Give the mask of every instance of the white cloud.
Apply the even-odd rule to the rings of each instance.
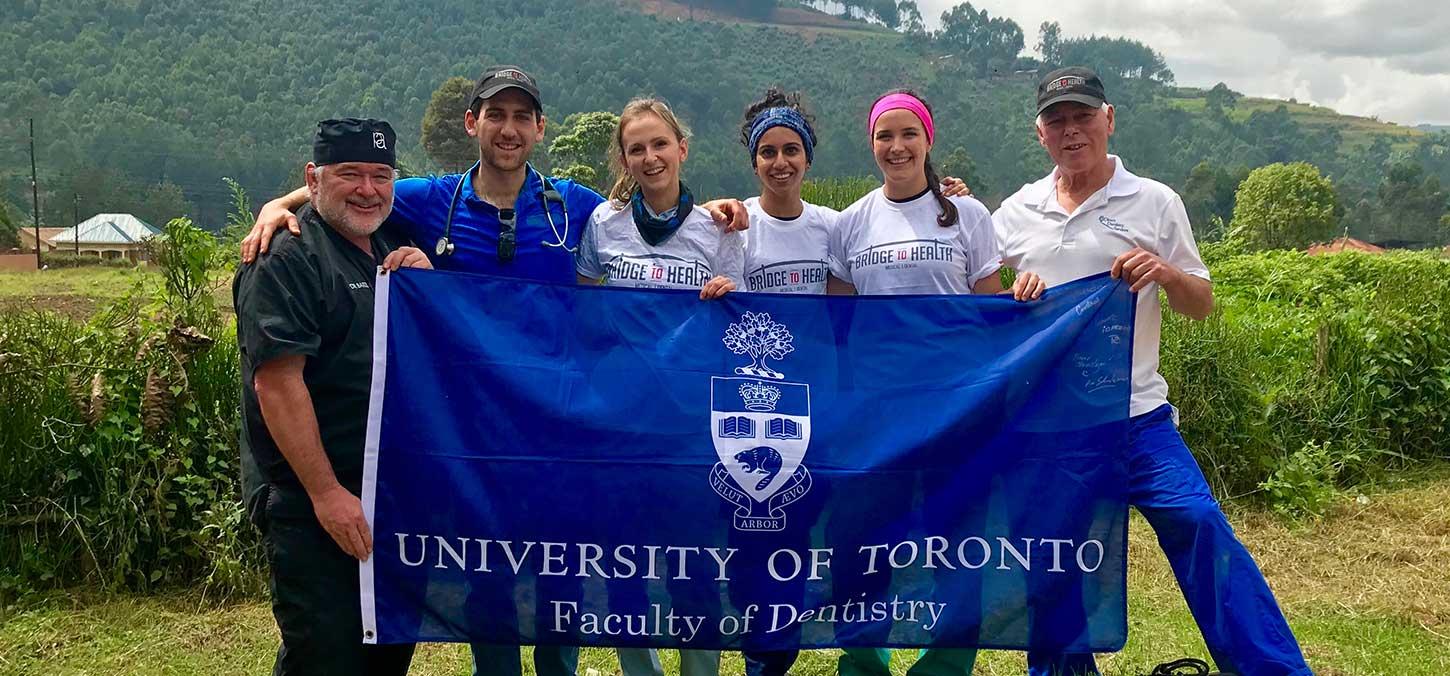
[[[1029,50],[1035,44],[1040,23],[1057,20],[1066,36],[1103,35],[1127,37],[1142,41],[1162,53],[1182,85],[1207,87],[1221,81],[1246,94],[1313,102],[1348,114],[1370,116],[1403,124],[1450,124],[1450,15],[1450,3],[1415,0],[1177,0],[1103,0],[1073,4],[1043,0],[977,0],[973,6],[1015,20],[1023,29]],[[934,25],[955,0],[918,0],[923,14]]]

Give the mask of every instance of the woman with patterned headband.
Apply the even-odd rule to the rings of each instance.
[[[804,112],[799,92],[787,93],[777,88],[770,88],[762,99],[747,108],[740,133],[741,143],[750,151],[751,165],[761,187],[761,195],[745,200],[752,227],[746,232],[745,289],[754,292],[824,294],[828,275],[827,246],[829,233],[833,230],[838,212],[831,208],[807,203],[801,199],[802,180],[813,161],[816,138],[811,116]]]

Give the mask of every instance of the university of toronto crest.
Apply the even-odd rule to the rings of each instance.
[[[740,322],[730,325],[722,342],[735,354],[750,355],[751,364],[733,369],[737,377],[711,377],[711,436],[720,461],[711,471],[711,487],[724,499],[736,505],[734,528],[744,531],[776,531],[784,529],[786,521],[785,507],[804,496],[811,486],[811,476],[802,462],[810,440],[810,410],[809,385],[784,381],[785,375],[770,366],[767,359],[780,360],[794,351],[793,338],[785,326],[773,321],[768,313],[745,312]]]

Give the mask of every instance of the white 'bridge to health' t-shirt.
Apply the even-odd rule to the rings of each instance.
[[[744,240],[740,232],[724,232],[703,207],[696,206],[669,238],[657,245],[651,245],[645,241],[634,222],[630,208],[616,209],[613,202],[607,200],[594,210],[581,240],[576,259],[576,271],[582,276],[592,279],[602,279],[605,285],[639,288],[698,289],[715,276],[722,275],[733,279],[737,288],[743,288]]]
[[[803,294],[825,294],[829,265],[829,239],[840,213],[827,207],[804,203],[802,213],[793,219],[779,219],[768,214],[761,206],[758,197],[751,197],[744,202],[750,217],[750,225],[745,234],[745,290],[753,292]]]
[[[938,224],[940,209],[935,195],[929,192],[908,201],[896,202],[886,197],[882,188],[877,188],[840,213],[830,248],[830,270],[838,279],[853,284],[860,295],[890,295],[923,294],[949,295],[970,294],[977,281],[1001,268],[1001,259],[990,213],[981,203],[971,197],[948,197],[958,209],[958,221],[944,227]]]

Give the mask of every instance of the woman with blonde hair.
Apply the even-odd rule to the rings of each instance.
[[[642,288],[699,289],[701,299],[716,298],[743,285],[744,237],[738,232],[721,232],[708,211],[697,205],[693,194],[680,178],[681,169],[688,156],[689,131],[662,100],[639,97],[625,106],[615,131],[611,159],[616,179],[607,201],[595,209],[585,230],[575,264],[580,283]]]
[[[743,286],[744,244],[742,233],[721,231],[707,210],[695,204],[693,193],[680,179],[680,170],[688,155],[689,132],[662,100],[638,97],[625,107],[615,130],[611,159],[616,179],[607,201],[594,209],[575,260],[579,283],[640,288],[697,289],[702,299],[712,299]],[[663,676],[663,670],[656,650],[644,648],[617,649],[623,676]],[[716,676],[719,671],[719,650],[680,650],[681,676]],[[678,598],[689,591],[671,588],[670,595]]]

